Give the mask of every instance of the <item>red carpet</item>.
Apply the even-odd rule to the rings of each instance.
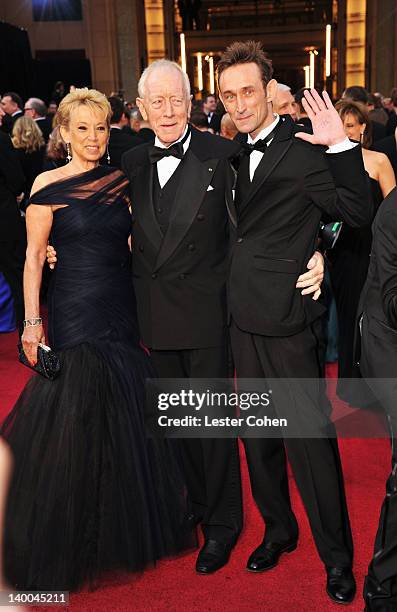
[[[212,576],[199,576],[194,573],[195,553],[173,560],[160,563],[157,568],[137,577],[120,577],[95,592],[86,592],[72,595],[70,609],[74,611],[105,612],[195,611],[256,610],[269,612],[334,611],[339,608],[330,602],[324,591],[324,572],[313,543],[304,511],[293,481],[291,485],[292,502],[300,525],[299,548],[292,554],[283,556],[279,566],[275,570],[259,575],[248,573],[244,568],[249,553],[262,540],[263,530],[258,513],[251,500],[245,461],[242,453],[245,508],[245,528],[227,567]],[[347,610],[362,611],[364,606],[361,596],[363,580],[371,554],[386,478],[389,468],[389,448],[387,440],[342,440],[340,444],[355,546],[355,560],[354,567],[358,583],[358,594],[355,601]],[[0,419],[9,411],[30,372],[16,361],[16,334],[0,334]],[[328,373],[333,377],[337,369],[331,366]],[[330,379],[330,393],[333,397],[334,383]]]

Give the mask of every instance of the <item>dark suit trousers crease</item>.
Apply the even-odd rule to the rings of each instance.
[[[235,542],[242,528],[242,500],[239,455],[237,439],[192,439],[178,440],[189,495],[193,505],[193,511],[196,518],[201,520],[202,529],[206,539],[210,538],[226,542]],[[228,351],[226,347],[213,347],[204,349],[179,350],[152,350],[151,355],[157,375],[161,378],[228,378]]]
[[[244,442],[253,496],[266,524],[266,541],[278,542],[298,538],[298,526],[290,504],[285,447],[307,513],[318,552],[325,565],[346,567],[352,564],[352,539],[345,496],[341,464],[336,438],[292,438],[283,440],[270,438],[246,438]],[[232,348],[238,378],[318,378],[321,370],[318,352],[318,327],[322,324],[319,320],[303,331],[290,337],[269,337],[252,334],[240,330],[232,320],[231,331]],[[326,418],[324,410],[324,381],[320,380],[316,390],[299,389],[299,394],[304,397],[304,417],[312,422],[322,424]],[[273,408],[277,414],[277,397],[273,396]],[[328,422],[328,430],[332,431],[333,425]]]
[[[375,395],[379,400],[388,418],[391,438],[393,438],[392,471],[389,476],[386,485],[386,496],[383,500],[374,547],[374,555],[369,566],[368,575],[371,585],[380,586],[387,592],[391,592],[396,582],[397,552],[397,533],[395,528],[397,511],[395,487],[396,477],[393,473],[397,464],[397,406],[396,387],[394,379],[390,377],[390,383],[386,384],[382,378],[388,378],[390,374],[390,363],[394,363],[393,354],[397,347],[391,343],[388,347],[384,340],[379,338],[368,330],[368,318],[365,314],[362,323],[362,349],[360,363],[361,372]],[[391,342],[394,342],[393,331],[390,331]],[[385,602],[390,604],[386,597]]]

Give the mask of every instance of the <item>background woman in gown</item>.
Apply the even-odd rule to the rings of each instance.
[[[40,174],[34,183],[27,213],[28,244],[24,278],[25,304],[25,329],[22,339],[24,350],[32,364],[37,361],[37,343],[46,341],[40,315],[39,292],[49,233],[60,258],[49,288],[49,345],[61,356],[62,370],[58,379],[49,381],[37,375],[31,379],[1,429],[14,454],[14,471],[6,516],[5,569],[8,580],[19,589],[40,590],[74,589],[88,581],[92,584],[105,570],[122,569],[137,571],[160,558],[192,546],[193,538],[187,520],[185,490],[178,466],[166,440],[146,439],[144,419],[145,378],[152,376],[149,358],[140,346],[129,260],[128,238],[132,227],[127,193],[128,181],[118,169],[97,165],[107,148],[111,110],[105,96],[94,90],[78,89],[63,99],[58,111],[58,122],[72,160],[68,165]]]
[[[336,302],[338,317],[338,378],[337,393],[341,399],[355,406],[367,406],[371,401],[371,394],[362,382],[358,383],[351,379],[360,379],[359,367],[354,363],[353,352],[355,321],[360,295],[367,276],[372,242],[371,226],[364,228],[354,229],[344,224],[337,242],[333,249],[327,253],[331,264],[330,269],[331,279]],[[350,139],[361,142],[364,165],[369,175],[374,203],[375,215],[380,204],[396,184],[392,167],[386,155],[369,150],[371,143],[371,133],[370,120],[366,109],[358,103],[348,100],[341,100],[335,105],[343,121],[346,134]]]
[[[42,172],[44,159],[45,147],[45,142],[41,131],[36,122],[28,116],[23,116],[15,122],[12,132],[12,142],[15,149],[25,177],[24,199],[20,206],[25,211],[25,204],[31,191],[35,178]]]

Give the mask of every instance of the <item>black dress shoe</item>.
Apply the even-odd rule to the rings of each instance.
[[[353,601],[356,591],[356,583],[351,568],[330,567],[326,567],[327,577],[327,582],[326,591],[329,596],[334,602],[342,604],[348,604]]]
[[[229,559],[233,544],[227,544],[213,539],[209,539],[205,543],[199,553],[196,563],[196,572],[203,574],[211,574],[226,565]]]
[[[193,513],[189,513],[187,517],[187,521],[190,527],[193,527],[191,528],[198,526],[201,522],[203,517],[197,516]]]
[[[277,565],[281,554],[291,552],[295,550],[297,546],[297,541],[290,541],[282,543],[274,542],[263,542],[260,546],[256,548],[250,556],[247,563],[247,570],[254,572],[261,572],[272,569]]]

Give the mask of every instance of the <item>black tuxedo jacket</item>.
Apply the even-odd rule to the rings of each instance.
[[[256,170],[252,184],[239,206],[239,213],[233,212],[234,233],[230,274],[228,286],[230,313],[238,327],[248,332],[270,336],[288,336],[299,332],[323,312],[323,307],[308,296],[302,296],[300,290],[295,288],[297,277],[306,270],[307,263],[315,249],[321,216],[326,212],[332,219],[342,219],[352,226],[368,225],[372,218],[372,200],[359,146],[341,153],[327,154],[324,147],[315,146],[295,138],[294,134],[303,128],[295,125],[289,116],[284,116],[273,140]]]
[[[373,142],[377,142],[383,139],[387,136],[387,131],[386,126],[382,125],[379,121],[371,120],[372,130],[372,138]]]
[[[40,129],[42,133],[44,139],[46,143],[48,142],[50,134],[51,134],[53,128],[52,127],[52,120],[46,117],[45,118],[41,118],[36,120],[36,124]]]
[[[18,111],[16,114],[10,117],[11,119],[11,130],[16,122],[19,118],[23,117],[24,114],[23,111]]]
[[[373,238],[370,262],[366,283],[363,289],[358,310],[358,315],[364,314],[362,333],[363,352],[360,363],[362,374],[367,377],[396,378],[397,366],[397,188],[394,188],[381,205],[373,223]],[[397,408],[394,402],[394,413]]]
[[[25,179],[16,152],[13,147],[9,136],[0,132],[0,242],[17,240],[19,233],[19,212],[16,200],[16,196],[20,194],[25,188]]]
[[[184,167],[171,214],[168,230],[163,237],[155,216],[153,201],[153,185],[156,166],[150,163],[148,153],[151,145],[146,143],[125,154],[122,161],[123,170],[130,180],[133,215],[133,275],[138,307],[138,316],[143,341],[149,347],[155,349],[191,349],[218,346],[224,343],[227,323],[226,295],[227,257],[229,242],[229,225],[228,210],[232,205],[231,199],[234,176],[229,160],[239,148],[239,144],[192,129],[191,142],[184,158]]]
[[[1,131],[7,134],[11,134],[15,123],[19,118],[23,116],[23,112],[22,111],[18,111],[14,116],[7,114],[3,117],[2,124],[0,128],[0,132]]]
[[[394,170],[395,176],[397,182],[397,144],[395,135],[393,135],[383,139],[375,143],[372,147],[373,150],[384,153],[386,154],[390,161]]]
[[[220,131],[221,123],[221,119],[222,117],[217,113],[213,113],[209,122],[208,127],[213,129],[215,133],[219,133]]]
[[[110,165],[121,169],[121,159],[124,153],[137,146],[143,143],[143,140],[135,134],[122,129],[112,128],[110,131],[109,144],[108,146],[110,158]],[[101,160],[101,163],[107,163],[107,160]]]

